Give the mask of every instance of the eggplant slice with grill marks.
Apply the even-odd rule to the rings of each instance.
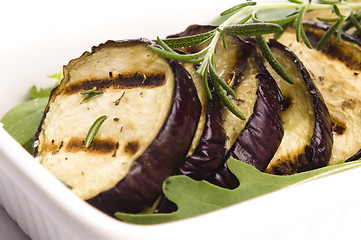
[[[282,35],[279,41],[294,51],[308,70],[313,80],[323,97],[332,119],[332,129],[334,145],[333,144],[332,155],[328,165],[336,164],[341,161],[357,160],[361,157],[361,119],[360,115],[361,109],[361,100],[359,95],[361,91],[361,40],[345,33],[342,34],[342,42],[339,43],[336,35],[332,36],[330,40],[321,51],[315,49],[321,37],[329,27],[328,25],[311,22],[305,22],[304,25],[305,32],[314,48],[312,49],[307,48],[303,43],[297,43],[294,39],[294,29],[290,28]]]
[[[223,187],[233,188],[237,186],[238,182],[229,171],[226,165],[226,160],[230,157],[236,158],[252,165],[261,170],[265,169],[280,144],[283,134],[283,129],[280,115],[283,98],[274,80],[263,65],[259,58],[253,45],[235,36],[226,34],[228,49],[224,49],[222,40],[218,42],[215,57],[215,65],[220,76],[232,87],[236,94],[236,98],[231,99],[236,107],[246,116],[246,121],[241,120],[228,110],[223,107],[221,116],[217,116],[220,111],[214,111],[207,115],[208,121],[203,136],[194,154],[185,161],[181,168],[181,173],[188,175],[195,179],[204,179]],[[204,25],[191,25],[183,32],[169,37],[182,37],[201,33],[212,30],[216,26]],[[204,49],[203,44],[181,49],[190,54]],[[213,102],[213,108],[221,108],[217,102]],[[217,119],[211,124],[212,118]]]
[[[137,213],[152,205],[161,192],[161,187],[164,180],[175,172],[186,157],[198,124],[201,108],[196,89],[189,74],[179,62],[167,60],[154,54],[147,46],[154,43],[143,40],[130,40],[128,41],[110,41],[93,48],[91,53],[87,52],[64,67],[64,78],[60,85],[53,91],[37,134],[34,155],[40,158],[41,164],[59,179],[72,187],[72,191],[81,198],[108,214],[112,215],[117,211]],[[96,119],[104,115],[108,117],[100,127],[92,143],[88,148],[84,146],[84,141],[91,126]],[[84,101],[83,91],[95,88],[104,93]]]
[[[279,86],[282,93],[285,99],[281,116],[284,123],[284,129],[285,133],[279,148],[265,171],[269,173],[278,174],[291,174],[305,171],[325,166],[328,164],[331,154],[332,144],[331,119],[327,108],[319,92],[315,86],[308,72],[302,63],[292,51],[275,40],[271,39],[269,44],[272,52],[291,76],[294,81],[292,85],[281,79],[269,65],[268,62],[266,65]]]

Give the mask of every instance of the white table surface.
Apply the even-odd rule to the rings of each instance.
[[[4,208],[0,206],[0,239],[5,240],[29,240],[30,238],[24,233],[13,219],[9,216]]]

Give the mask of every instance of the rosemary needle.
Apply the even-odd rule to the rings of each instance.
[[[97,91],[97,89],[95,86],[94,88],[80,92],[80,94],[85,95],[86,95],[82,101],[81,103],[82,103],[88,100],[93,97],[98,95],[103,94],[103,91]]]
[[[95,120],[95,121],[92,125],[88,132],[87,136],[84,143],[85,147],[88,148],[92,142],[100,127],[107,118],[107,117],[108,116],[104,115]]]

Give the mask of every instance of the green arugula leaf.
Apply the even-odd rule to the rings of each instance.
[[[51,90],[54,88],[40,88],[38,89],[35,85],[31,87],[29,91],[30,95],[31,100],[32,99],[41,98],[47,98],[50,96]]]
[[[57,79],[57,82],[56,82],[54,87],[45,88],[40,88],[38,89],[35,85],[31,87],[29,91],[31,100],[32,99],[41,98],[47,98],[50,96],[51,92],[54,88],[55,87],[58,86],[63,78],[63,72],[61,71],[58,73],[56,73],[52,75],[49,75],[48,78],[53,78]]]
[[[58,86],[63,78],[63,71],[60,71],[60,72],[47,76],[50,78],[54,78],[58,80],[58,83],[57,84]]]
[[[0,121],[4,124],[4,129],[18,142],[30,153],[32,153],[32,148],[35,134],[38,128],[50,95],[53,88],[59,85],[60,81],[63,79],[63,75],[62,71],[59,72],[47,77],[58,79],[54,87],[46,88],[39,88],[39,89],[35,86],[31,87],[29,91],[30,96],[30,100],[16,106],[10,110],[4,115]]]
[[[172,213],[160,214],[128,214],[119,212],[115,214],[116,217],[126,222],[138,224],[156,224],[179,220],[203,214],[225,207],[278,190],[299,182],[308,181],[326,176],[352,168],[361,167],[361,161],[339,164],[293,175],[285,176],[274,175],[261,172],[252,166],[238,160],[233,159],[229,159],[227,163],[230,169],[236,176],[240,183],[239,187],[232,190],[219,187],[204,181],[197,181],[185,176],[173,176],[164,182],[163,187],[163,191],[167,198],[172,201],[178,206],[178,210]]]
[[[2,117],[1,121],[4,125],[4,129],[17,141],[26,148],[27,152],[32,152],[32,144],[34,136],[37,130],[39,125],[46,106],[49,98],[36,98],[23,103],[15,107],[9,111]]]

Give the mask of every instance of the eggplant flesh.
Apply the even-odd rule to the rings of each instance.
[[[162,182],[178,169],[189,149],[199,120],[201,106],[191,77],[181,64],[175,61],[169,61],[154,54],[147,46],[154,43],[143,40],[130,40],[128,41],[110,41],[93,48],[91,53],[86,52],[80,57],[71,61],[64,68],[64,78],[59,86],[53,91],[37,134],[34,155],[40,159],[42,165],[60,180],[70,186],[75,194],[111,216],[115,211],[132,212],[141,212],[145,207],[152,205],[161,192]],[[89,147],[84,147],[84,142],[91,125],[98,117],[103,115],[107,116]],[[83,101],[82,91],[95,88],[104,93]]]
[[[232,157],[243,161],[252,165],[261,171],[264,171],[278,148],[284,135],[283,125],[281,115],[282,106],[284,99],[275,81],[255,53],[249,66],[252,70],[250,77],[252,76],[256,78],[258,83],[257,92],[257,99],[254,105],[254,110],[245,127],[241,132],[227,155],[226,159]]]
[[[291,76],[294,81],[292,85],[281,79],[267,63],[266,65],[279,86],[282,93],[285,99],[283,105],[281,117],[284,123],[284,129],[285,133],[279,148],[265,171],[269,173],[278,174],[291,174],[305,171],[325,166],[327,165],[331,155],[332,144],[331,119],[327,108],[323,101],[322,97],[313,83],[308,72],[302,63],[292,51],[275,40],[270,40],[270,47],[273,53]]]
[[[197,67],[193,64],[187,63],[182,63],[184,67],[188,72],[192,78],[193,81],[197,91],[197,95],[200,101],[201,105],[201,114],[199,119],[197,128],[194,136],[192,142],[191,146],[187,154],[187,156],[189,156],[193,154],[202,136],[205,127],[206,121],[208,98],[204,87],[204,83],[203,78],[195,71],[197,71]]]
[[[281,37],[279,41],[294,51],[308,70],[315,84],[321,93],[331,116],[332,122],[333,143],[332,153],[329,165],[336,164],[341,161],[347,161],[357,159],[361,157],[361,122],[360,114],[361,110],[361,101],[358,94],[361,90],[361,40],[345,33],[342,34],[342,42],[339,44],[336,36],[332,36],[330,40],[321,51],[307,48],[303,43],[297,43],[294,39],[294,29],[290,28]],[[318,42],[329,26],[324,24],[309,22],[305,22],[304,25],[305,32],[313,46],[316,47]]]

